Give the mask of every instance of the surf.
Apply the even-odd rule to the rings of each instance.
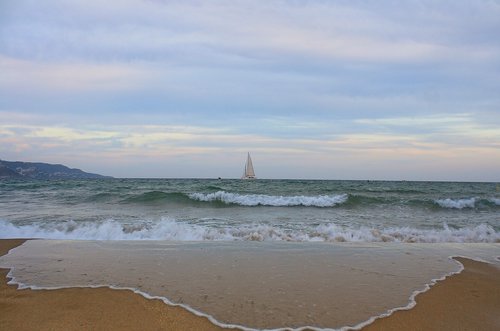
[[[344,226],[329,222],[317,225],[271,224],[254,223],[250,224],[232,224],[224,220],[199,220],[195,222],[189,222],[166,218],[156,221],[138,220],[131,222],[109,219],[96,222],[78,222],[72,221],[44,223],[40,222],[26,225],[19,225],[6,221],[0,221],[0,238],[32,238],[86,240],[164,240],[187,241],[280,241],[303,242],[389,242],[412,243],[496,243],[500,242],[500,232],[496,230],[490,224],[480,224],[476,226],[451,227],[446,224],[432,229],[421,229],[407,226],[393,227]]]

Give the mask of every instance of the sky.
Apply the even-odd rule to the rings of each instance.
[[[261,0],[126,0],[114,1],[80,0],[0,0],[0,159],[60,163],[88,171],[117,177],[204,178],[239,178],[242,174],[247,152],[251,153],[257,178],[428,180],[500,181],[500,0],[391,1]]]

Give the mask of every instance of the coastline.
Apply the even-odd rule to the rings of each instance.
[[[460,263],[465,267],[461,272],[447,277],[443,280],[436,282],[429,290],[416,295],[416,305],[408,310],[398,310],[386,318],[379,318],[360,330],[366,331],[399,330],[473,330],[493,331],[500,329],[500,266],[461,257],[452,258]]]
[[[223,330],[213,324],[206,318],[197,316],[180,307],[169,306],[159,299],[147,299],[140,295],[128,290],[116,290],[105,287],[101,288],[72,288],[53,290],[34,290],[26,289],[18,290],[16,285],[7,285],[7,277],[8,269],[0,269],[0,276],[2,280],[0,284],[0,329],[5,330],[82,330]],[[21,244],[26,240],[8,239],[1,239],[0,244],[0,256],[6,254],[11,249]]]
[[[159,330],[163,329],[176,330],[223,330],[205,318],[197,316],[181,307],[170,306],[157,299],[147,299],[140,295],[127,290],[115,290],[107,287],[97,288],[70,288],[54,290],[18,290],[16,285],[6,285],[8,269],[0,269],[3,280],[0,287],[0,328],[7,330],[68,330],[81,329],[108,330]],[[500,283],[500,266],[462,258],[455,258],[464,266],[464,270],[432,285],[430,289],[416,296],[417,305],[409,310],[398,310],[389,316],[377,319],[361,330],[461,330],[495,330],[500,328]],[[6,254],[12,248],[23,243],[25,240],[0,239],[0,255]]]

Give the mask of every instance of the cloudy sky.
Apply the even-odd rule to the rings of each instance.
[[[58,163],[116,177],[240,177],[247,152],[251,152],[258,178],[289,178],[500,181],[500,0],[399,1],[253,0],[122,0],[118,1],[84,0],[1,0],[0,5],[0,159]]]

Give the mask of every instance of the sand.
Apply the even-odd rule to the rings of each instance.
[[[223,330],[210,322],[205,318],[196,316],[182,308],[170,306],[159,300],[150,300],[128,290],[114,290],[107,288],[78,288],[54,290],[17,290],[15,286],[7,286],[6,281],[7,269],[0,269],[0,276],[3,280],[0,285],[0,330],[94,330]],[[6,254],[8,250],[22,243],[24,240],[0,240],[0,255]]]
[[[77,288],[54,290],[17,290],[16,286],[6,285],[8,269],[0,269],[0,319],[0,330],[223,330],[202,317],[198,317],[182,308],[169,306],[159,300],[149,300],[128,290],[114,290],[107,288]],[[465,267],[465,271],[439,282],[428,291],[416,297],[417,305],[409,311],[398,311],[386,318],[379,319],[362,330],[500,330],[500,267],[461,258],[457,258]],[[23,243],[25,240],[0,240],[0,255],[6,254],[8,250]]]
[[[461,273],[451,276],[436,284],[428,291],[418,295],[416,299],[417,305],[409,311],[398,311],[386,318],[379,319],[363,329],[363,331],[384,330],[476,330],[500,330],[500,267],[464,258],[455,258],[466,267]]]

